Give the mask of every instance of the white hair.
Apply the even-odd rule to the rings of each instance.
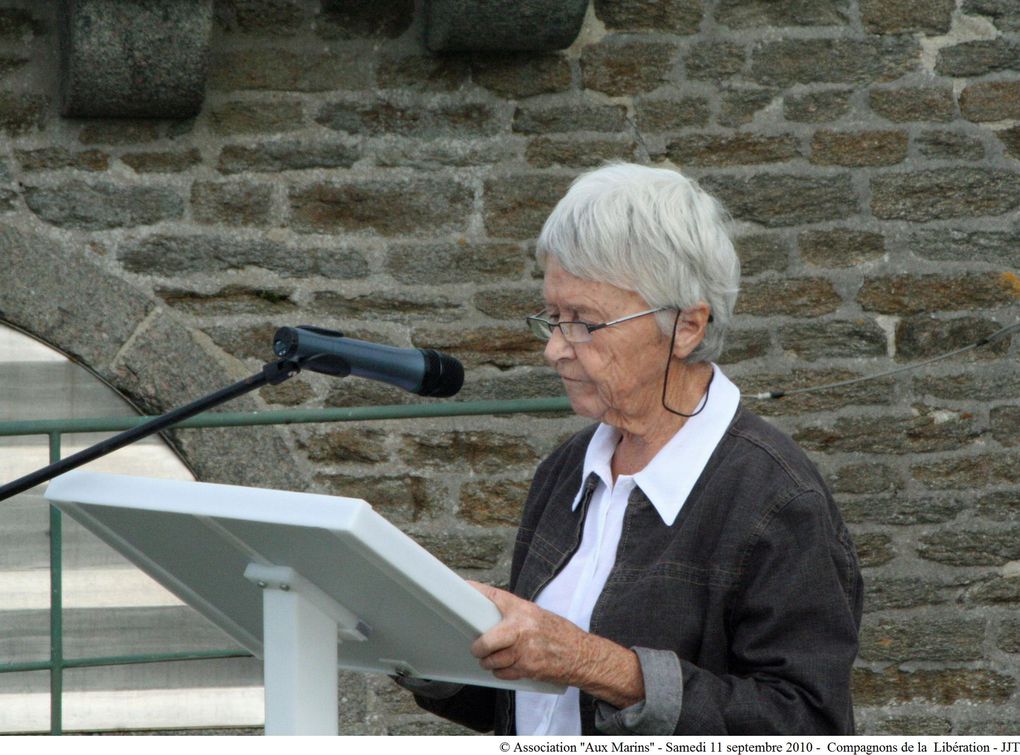
[[[679,171],[617,162],[580,175],[548,217],[538,239],[536,255],[541,263],[550,255],[570,274],[584,279],[600,281],[639,293],[650,306],[684,310],[704,302],[711,308],[712,322],[707,325],[704,339],[685,361],[692,362],[716,360],[722,351],[725,333],[730,323],[739,286],[740,264],[728,233],[729,217],[720,203]],[[670,333],[676,313],[664,311],[656,316],[664,333]]]

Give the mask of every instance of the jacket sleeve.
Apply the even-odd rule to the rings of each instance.
[[[772,509],[744,551],[744,578],[734,596],[725,629],[729,638],[729,667],[724,675],[710,672],[666,650],[643,651],[636,647],[646,682],[646,700],[620,712],[600,702],[595,723],[602,732],[614,734],[851,734],[854,727],[850,690],[852,665],[856,656],[863,590],[856,554],[842,523],[833,521],[830,500],[815,491],[800,494]]]
[[[399,678],[393,678],[402,687],[414,693],[416,703],[423,709],[449,720],[480,732],[491,731],[494,727],[494,715],[496,702],[494,689],[426,680]]]

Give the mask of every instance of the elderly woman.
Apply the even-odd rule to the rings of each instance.
[[[768,734],[853,733],[850,670],[856,654],[863,588],[854,547],[821,476],[791,440],[740,405],[739,391],[715,365],[735,304],[740,268],[718,203],[677,171],[618,163],[579,177],[548,218],[538,241],[538,256],[545,266],[544,310],[527,320],[535,335],[546,341],[545,357],[561,377],[574,411],[598,423],[572,437],[539,466],[525,506],[507,591],[476,584],[501,609],[503,620],[474,643],[472,650],[482,666],[504,681],[528,678],[567,685],[565,695],[410,682],[422,707],[474,728],[512,734]]]

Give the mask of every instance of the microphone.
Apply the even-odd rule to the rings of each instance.
[[[349,375],[385,382],[421,396],[448,397],[455,395],[462,387],[464,379],[464,368],[456,358],[432,349],[403,348],[377,344],[345,337],[342,333],[312,326],[280,327],[274,336],[273,351],[278,357],[295,361],[301,369],[342,377]]]

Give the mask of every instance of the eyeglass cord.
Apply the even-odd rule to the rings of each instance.
[[[677,327],[683,310],[678,310],[674,323],[663,382],[662,399],[662,406],[672,414],[686,418],[691,418],[701,413],[707,405],[710,391],[715,372],[713,370],[706,388],[704,396],[700,403],[694,412],[690,414],[683,413],[670,407],[666,402],[667,389],[673,350],[675,344]]]

